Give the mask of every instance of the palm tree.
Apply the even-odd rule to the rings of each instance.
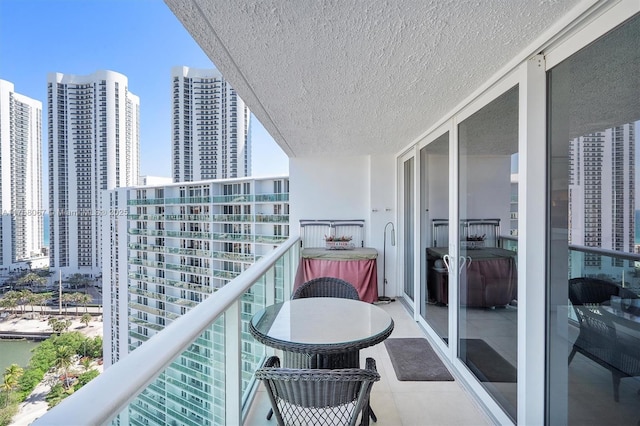
[[[6,367],[4,375],[2,384],[0,385],[0,389],[7,393],[7,397],[5,401],[5,407],[9,403],[13,389],[17,386],[20,378],[24,374],[24,369],[17,364],[12,364],[8,367]]]
[[[82,316],[80,321],[86,326],[87,328],[92,318],[90,314],[88,313],[84,313]]]
[[[79,314],[78,312],[79,304],[84,300],[84,296],[89,296],[82,293],[76,292],[75,292],[71,294],[71,300],[76,306],[76,311],[75,315],[77,318]]]
[[[68,303],[74,301],[74,297],[73,294],[67,293],[63,293],[62,296],[62,302],[64,303],[65,309],[65,315],[68,315]]]
[[[81,362],[80,362],[86,372],[90,370],[93,363],[93,360],[90,358],[86,357],[81,359]]]
[[[37,303],[40,305],[41,309],[41,313],[44,314],[44,307],[45,307],[48,300],[52,298],[53,294],[52,292],[47,292],[43,293],[38,293],[38,298]]]
[[[21,306],[21,313],[24,314],[25,312],[25,305],[29,303],[29,298],[32,293],[30,290],[24,289],[25,290],[21,290],[18,292],[20,296],[18,300],[18,304]]]
[[[17,304],[17,300],[13,297],[9,296],[9,292],[1,299],[0,300],[0,308],[4,308],[7,312],[7,314],[10,310],[14,310]]]
[[[63,379],[63,385],[67,390],[70,386],[67,379],[68,377],[68,370],[72,363],[72,358],[74,354],[70,347],[63,345],[56,348],[56,352],[55,367],[62,371]]]
[[[20,285],[28,285],[32,287],[37,287],[42,286],[47,283],[47,279],[38,275],[38,274],[31,272],[18,279],[17,283]]]
[[[85,276],[84,274],[76,273],[74,273],[74,274],[70,276],[68,280],[71,285],[73,285],[73,288],[77,290],[79,286],[84,286],[86,293],[86,288],[89,281]]]
[[[30,293],[26,294],[26,299],[29,305],[31,305],[31,311],[33,315],[35,308],[35,306],[39,300],[39,293],[35,293],[29,292]]]
[[[17,380],[23,375],[24,371],[24,369],[17,364],[14,363],[9,366],[5,368],[5,376],[10,376],[14,378]]]
[[[89,312],[88,311],[88,307],[87,305],[92,302],[93,298],[92,296],[86,293],[79,293],[78,300],[78,302],[83,304],[85,308],[85,313]]]
[[[11,399],[11,393],[13,389],[17,384],[17,381],[15,381],[11,378],[7,376],[4,376],[2,384],[0,384],[0,390],[1,390],[7,394],[7,396],[5,400],[5,408],[9,403]]]

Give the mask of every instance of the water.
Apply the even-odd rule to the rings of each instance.
[[[0,340],[0,379],[4,372],[5,368],[15,363],[22,367],[26,367],[32,355],[31,350],[38,346],[39,342],[28,341],[24,340]]]

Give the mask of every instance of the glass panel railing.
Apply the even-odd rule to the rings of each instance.
[[[242,424],[257,386],[253,374],[265,357],[266,348],[251,337],[248,324],[252,316],[267,305],[288,299],[299,260],[299,239],[290,239],[224,286],[218,289],[200,304],[189,303],[180,307],[187,311],[182,315],[176,314],[174,302],[179,303],[185,299],[166,296],[167,307],[163,310],[132,302],[130,306],[149,315],[149,322],[130,316],[130,353],[107,369],[89,384],[38,419],[34,425],[67,425],[71,419],[80,419],[87,424],[100,424],[163,425]],[[151,320],[151,315],[167,318],[168,325],[164,328]],[[166,279],[166,285],[171,286],[176,282]]]
[[[609,282],[614,284],[618,287],[629,291],[640,297],[640,254],[616,251],[583,246],[569,245],[569,279],[581,277],[593,278]]]
[[[273,194],[261,194],[255,195],[255,201],[258,202],[285,202],[289,201],[289,194],[287,193],[275,193]]]

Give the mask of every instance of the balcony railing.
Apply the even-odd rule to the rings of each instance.
[[[240,424],[247,413],[257,387],[253,374],[265,356],[265,347],[255,342],[248,332],[248,322],[254,313],[266,306],[287,299],[290,294],[299,259],[299,239],[289,239],[208,298],[174,321],[163,330],[107,369],[96,378],[33,423],[37,425],[107,424],[119,415],[122,423],[139,424],[201,424],[202,417],[206,415],[217,424]]]

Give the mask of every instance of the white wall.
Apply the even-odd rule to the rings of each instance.
[[[468,219],[497,218],[501,219],[501,233],[507,233],[510,221],[510,204],[511,184],[510,157],[500,156],[495,157],[483,156],[468,162],[466,187],[459,189],[465,192],[461,197],[461,218]]]
[[[365,246],[375,248],[378,252],[378,286],[379,294],[383,294],[383,245],[385,224],[391,221],[397,230],[396,203],[395,156],[371,156],[326,158],[290,158],[289,166],[290,188],[290,232],[292,236],[300,236],[299,221],[303,219],[365,219]],[[387,228],[386,271],[388,283],[385,295],[392,296],[397,295],[395,287],[396,255],[397,240],[395,246],[391,246],[391,225]]]
[[[289,167],[290,173],[290,219],[291,235],[299,236],[299,219],[366,219],[368,226],[370,212],[369,173],[369,161],[367,156],[359,157],[313,158],[291,158]],[[365,238],[365,245],[370,244]]]

